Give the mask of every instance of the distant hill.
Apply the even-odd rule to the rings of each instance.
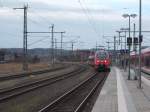
[[[28,49],[28,55],[31,56],[31,57],[36,55],[40,57],[50,56],[52,53],[52,49],[46,48],[35,48],[33,49]],[[6,55],[7,54],[11,54],[9,55],[13,54],[12,55],[16,53],[17,54],[22,55],[23,53],[23,49],[21,48],[2,48],[4,49],[0,49],[0,51],[4,51]],[[71,52],[69,50],[62,50],[63,55],[67,55]],[[54,53],[58,52],[57,53],[58,57],[61,53],[61,50],[59,49],[55,50],[54,48]]]

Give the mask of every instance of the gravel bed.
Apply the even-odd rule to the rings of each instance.
[[[48,109],[49,112],[69,112],[67,111],[71,112],[75,111],[83,100],[84,100],[93,88],[98,82],[102,80],[105,74],[100,74],[100,77],[99,74],[95,74],[97,75],[93,75],[95,76],[91,78],[83,84],[70,94],[68,95],[64,98],[63,99],[63,100],[59,102],[55,105]]]
[[[89,98],[86,104],[83,108],[82,111],[85,112],[91,112],[96,101],[99,96],[100,93],[103,86],[105,82],[104,81],[103,85],[98,87],[94,93],[90,98],[90,100]],[[108,73],[104,73],[108,76],[110,74]],[[107,77],[105,80],[106,82]],[[99,73],[99,75],[100,75],[100,74]]]
[[[74,70],[75,69],[77,69],[77,66],[75,65],[73,66],[71,66],[67,68],[60,70],[47,73],[45,73],[38,75],[30,75],[27,77],[23,77],[15,79],[10,80],[6,81],[8,80],[0,82],[0,91],[6,89],[16,86],[19,86],[23,84],[28,83],[42,79],[48,77],[55,77],[60,75],[64,73],[67,73]]]
[[[90,77],[91,73],[91,71],[93,70],[89,69],[85,72],[87,73],[82,73],[69,78],[70,79],[65,79],[56,83],[50,85],[36,90],[28,93],[21,96],[19,96],[8,101],[0,104],[0,112],[36,112],[41,109],[41,108],[49,103],[65,92],[73,87],[77,84],[89,77]]]
[[[14,70],[14,69],[16,69],[16,68],[21,68],[19,66],[17,66],[14,64],[14,65],[11,65],[11,66],[16,66],[13,70],[9,70],[10,67],[10,65],[7,65],[7,66],[6,65],[3,65],[4,68],[3,69],[5,69],[7,67],[7,70],[6,71],[4,70],[5,72],[3,72],[3,70],[0,71],[0,77],[9,76],[9,75],[15,75],[16,74],[26,73],[26,72],[34,72],[34,71],[38,71],[38,70],[44,70],[44,69],[53,69],[53,67],[50,65],[48,66],[48,63],[47,66],[40,66],[36,68],[29,68],[29,70],[25,72],[25,71],[22,71],[22,69],[18,71],[18,70]],[[63,65],[62,63],[55,64],[54,68],[62,67]],[[22,64],[20,64],[22,66]],[[36,64],[35,64],[36,65]],[[2,65],[1,66],[2,66]],[[2,68],[2,67],[1,67]]]

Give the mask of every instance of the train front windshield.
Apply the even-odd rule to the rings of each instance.
[[[97,58],[101,60],[103,60],[107,59],[107,53],[105,52],[100,52],[97,54]]]

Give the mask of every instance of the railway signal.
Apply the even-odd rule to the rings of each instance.
[[[132,38],[131,37],[127,37],[127,45],[130,47],[132,44]]]
[[[138,43],[138,37],[134,37],[133,41],[134,45],[138,45],[139,41]]]

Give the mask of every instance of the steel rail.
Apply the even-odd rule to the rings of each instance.
[[[53,72],[57,70],[61,70],[67,68],[65,67],[57,67],[59,68],[49,69],[41,70],[32,72],[28,72],[19,74],[4,76],[0,77],[0,81],[3,81],[10,80],[18,78],[27,77],[31,75],[39,75],[44,73]]]
[[[49,110],[57,106],[57,104],[63,102],[64,99],[71,94],[73,94],[74,91],[81,87],[86,83],[95,77],[98,73],[94,73],[93,75],[92,73],[92,76],[80,83],[70,90],[68,91],[58,98],[50,103],[51,104],[46,105],[45,107],[38,111],[39,112],[49,112]],[[89,100],[89,98],[93,93],[96,89],[100,83],[102,83],[104,79],[99,81],[98,80],[98,84],[97,82],[96,84],[93,88],[89,93],[79,105],[73,112],[79,112],[87,100],[88,98]]]
[[[86,69],[87,68],[83,67],[80,66],[79,68],[75,70],[68,73],[65,73],[59,76],[58,76],[51,78],[47,78],[37,81],[36,81],[32,83],[23,85],[9,89],[1,91],[0,92],[0,102],[2,102],[15,97],[26,93],[42,87],[47,86],[61,80],[63,80],[70,77],[76,75],[74,74],[78,74],[85,71]]]
[[[99,87],[103,88],[102,87],[107,77],[106,75],[104,78],[97,83],[89,93],[86,98],[82,101],[78,107],[74,112],[78,112],[82,111],[82,107],[83,109],[86,103],[87,103],[90,98],[94,93],[97,89]]]

